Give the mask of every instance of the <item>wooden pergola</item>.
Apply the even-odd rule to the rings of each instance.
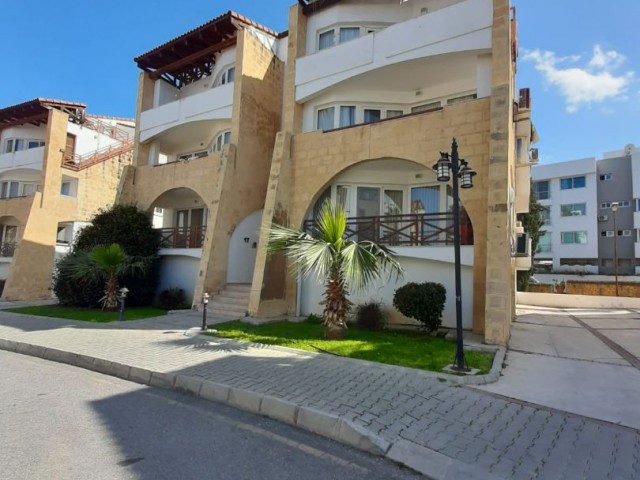
[[[139,68],[149,73],[153,80],[162,79],[178,89],[211,74],[216,60],[216,54],[236,44],[237,40],[237,32],[239,28],[253,27],[273,37],[278,37],[277,33],[233,11],[228,12],[134,59]]]
[[[31,124],[38,126],[47,122],[48,112],[53,108],[60,110],[68,114],[71,118],[81,122],[86,108],[86,104],[49,99],[37,98],[32,100],[19,104],[0,109],[0,130],[18,125]]]

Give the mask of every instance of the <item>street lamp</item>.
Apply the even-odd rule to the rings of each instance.
[[[127,295],[130,291],[125,286],[119,290],[120,307],[118,320],[120,321],[124,321],[125,319],[125,302]]]
[[[611,202],[611,210],[613,214],[613,219],[614,241],[614,266],[615,284],[615,288],[616,296],[619,296],[618,273],[617,245],[617,238],[618,234],[616,224],[616,213],[619,207],[619,202]]]
[[[207,324],[207,306],[209,302],[210,295],[209,294],[205,292],[202,297],[203,312],[202,325],[202,331],[206,331],[208,327]]]
[[[455,363],[451,368],[456,371],[465,372],[469,371],[465,360],[463,346],[462,313],[461,290],[460,230],[459,199],[459,183],[462,188],[473,188],[473,177],[477,174],[468,165],[466,161],[459,158],[457,142],[454,137],[452,142],[451,153],[440,152],[440,158],[433,168],[437,173],[437,180],[441,182],[448,182],[451,177],[453,181],[453,197],[454,229],[455,281],[456,305],[456,354]]]

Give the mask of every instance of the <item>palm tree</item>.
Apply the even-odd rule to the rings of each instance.
[[[80,251],[74,254],[73,259],[69,266],[72,277],[77,279],[88,278],[104,281],[104,295],[100,300],[103,310],[117,310],[119,303],[119,290],[118,277],[125,274],[136,273],[144,274],[150,268],[152,257],[132,257],[127,255],[119,244],[114,243],[108,246],[97,246],[88,251]]]
[[[347,224],[345,212],[338,206],[333,207],[328,200],[322,206],[316,220],[316,225],[312,234],[298,231],[274,224],[269,233],[269,253],[284,253],[300,270],[302,277],[314,273],[325,285],[324,302],[324,312],[325,338],[330,339],[343,339],[346,333],[346,319],[352,305],[348,298],[350,288],[359,291],[364,290],[373,281],[382,277],[385,272],[394,273],[398,276],[402,276],[402,269],[393,252],[384,246],[380,246],[370,241],[353,241],[344,238]]]

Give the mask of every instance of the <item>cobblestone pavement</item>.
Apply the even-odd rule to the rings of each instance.
[[[213,381],[275,397],[350,420],[391,443],[408,441],[486,471],[499,478],[530,479],[640,479],[640,431],[561,412],[535,408],[529,405],[505,400],[470,388],[456,386],[413,370],[349,360],[327,355],[300,354],[289,351],[204,337],[185,330],[198,324],[198,316],[191,314],[174,314],[157,319],[118,324],[96,325],[64,320],[24,316],[0,312],[0,338],[68,351],[163,373],[175,373]]]

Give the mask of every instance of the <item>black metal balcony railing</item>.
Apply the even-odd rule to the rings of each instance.
[[[367,240],[381,245],[394,246],[419,246],[442,245],[453,245],[454,241],[453,218],[453,212],[443,212],[439,213],[391,215],[364,217],[348,217],[345,238],[357,241]],[[460,231],[461,245],[473,245],[473,231],[471,223],[464,210],[461,214]],[[305,231],[312,234],[315,226],[315,221],[307,220],[304,224]]]
[[[17,246],[17,242],[4,242],[0,243],[0,257],[7,258],[12,258],[14,255]]]
[[[192,226],[194,227],[168,228],[159,229],[161,236],[161,248],[202,248],[204,241],[206,230],[206,226]]]

